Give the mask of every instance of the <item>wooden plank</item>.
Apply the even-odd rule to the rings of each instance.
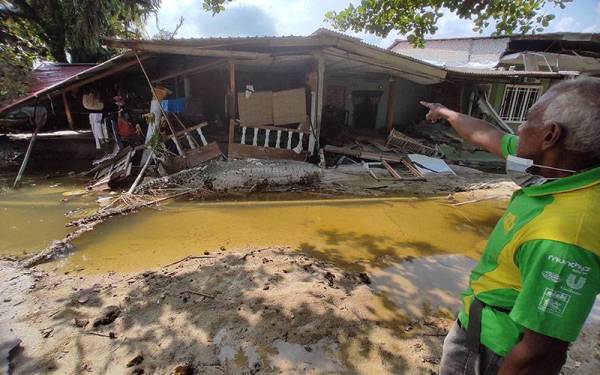
[[[393,128],[394,105],[395,103],[396,79],[390,78],[388,86],[388,97],[386,113],[386,127],[390,132]]]
[[[155,84],[169,79],[185,75],[191,75],[191,73],[198,73],[209,70],[213,68],[226,63],[226,59],[220,59],[215,61],[189,68],[170,73],[157,78],[152,80]]]
[[[221,150],[216,142],[212,142],[204,146],[196,149],[188,150],[186,152],[185,158],[181,156],[172,157],[168,158],[165,166],[168,173],[175,173],[187,168],[192,168],[197,166],[204,162],[215,159],[223,155]]]
[[[380,153],[349,149],[350,148],[339,147],[330,145],[326,145],[324,148],[325,152],[329,152],[342,155],[346,155],[368,160],[380,161],[384,160],[399,163],[405,159],[401,155],[390,153]]]
[[[287,159],[304,161],[308,156],[306,152],[297,153],[291,150],[272,148],[268,148],[256,146],[237,144],[230,144],[229,155],[228,153],[229,158],[250,158],[273,159]]]
[[[320,135],[322,119],[324,92],[325,65],[325,60],[323,54],[320,52],[317,56],[317,92],[316,115],[316,122],[315,137],[320,140]]]
[[[424,177],[424,175],[414,166],[410,160],[403,159],[401,162],[409,171],[412,174],[417,177]]]
[[[228,65],[229,75],[229,89],[231,104],[231,110],[230,117],[237,118],[237,101],[236,86],[235,69],[235,65],[231,60]]]
[[[393,178],[398,180],[403,178],[397,173],[397,171],[385,160],[383,160],[381,161],[383,165],[388,171]]]
[[[89,83],[94,82],[101,79],[119,72],[127,69],[133,66],[138,64],[137,58],[136,59],[107,70],[94,75],[92,77],[82,80],[71,85],[66,86],[65,90],[69,90],[70,91],[85,85]],[[149,56],[143,56],[138,59],[142,60],[149,59]]]
[[[175,137],[179,138],[194,131],[194,130],[199,129],[208,125],[208,123],[206,122],[202,122],[202,123],[189,127],[188,127],[184,130],[179,131],[174,134],[169,135],[165,137],[165,141],[171,139]]]
[[[248,59],[252,60],[259,59],[270,59],[272,55],[264,53],[243,51],[222,50],[214,49],[200,49],[195,47],[189,46],[160,45],[152,43],[148,43],[133,41],[124,41],[112,40],[111,44],[119,47],[128,48],[133,50],[160,53],[195,56],[210,57],[217,57],[233,59]]]
[[[65,91],[63,91],[62,94],[62,98],[66,116],[68,125],[70,129],[74,129],[73,119],[69,104],[66,95]]]

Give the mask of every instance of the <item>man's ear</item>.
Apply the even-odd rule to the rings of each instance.
[[[542,145],[542,149],[545,150],[549,149],[557,145],[559,141],[563,138],[564,134],[564,129],[557,123],[553,122],[546,125],[546,129],[544,132],[544,137]]]

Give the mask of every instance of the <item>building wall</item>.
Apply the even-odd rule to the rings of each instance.
[[[329,76],[325,81],[325,92],[327,92],[328,87],[333,86],[345,87],[345,101],[344,105],[349,114],[348,124],[351,129],[353,126],[353,109],[352,91],[381,91],[382,93],[378,106],[375,125],[375,129],[379,129],[385,127],[388,89],[387,77],[383,76],[380,78],[354,77],[341,77]],[[325,100],[324,105],[328,104]]]
[[[420,121],[424,119],[427,109],[419,103],[421,100],[430,101],[436,101],[455,108],[460,105],[460,87],[453,87],[454,92],[448,93],[448,88],[438,85],[421,85],[404,79],[396,78],[396,86],[394,104],[393,125],[400,127]],[[385,129],[388,101],[388,92],[389,88],[388,77],[383,76],[377,79],[355,78],[343,78],[329,77],[326,81],[325,89],[330,86],[340,86],[345,87],[346,91],[345,96],[345,109],[349,111],[349,127],[353,127],[352,120],[353,114],[352,91],[365,90],[381,91],[382,93],[378,106],[375,127],[378,130]]]

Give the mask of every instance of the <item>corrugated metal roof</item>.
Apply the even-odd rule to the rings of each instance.
[[[450,76],[454,76],[488,78],[517,78],[521,77],[542,78],[554,78],[558,79],[568,77],[578,76],[580,73],[576,71],[562,71],[558,72],[540,71],[528,71],[506,70],[481,69],[469,68],[460,68],[454,67],[452,68],[446,68]]]
[[[10,103],[0,109],[0,113],[11,108],[17,104],[28,100],[36,96],[36,94],[41,92],[82,72],[95,66],[97,64],[68,64],[44,63],[31,71],[31,79],[27,89],[27,94],[14,100]]]
[[[477,68],[485,69],[495,67],[498,63],[501,57],[508,48],[509,38],[495,38],[491,39],[463,39],[441,40],[426,40],[424,48],[418,48],[407,42],[399,43],[394,46],[392,51],[404,55],[410,56],[423,61],[426,61],[440,67],[454,67]]]
[[[59,74],[48,74],[47,85],[40,86],[40,88],[30,93],[26,96],[18,99],[5,106],[0,109],[0,113],[6,112],[19,105],[21,105],[36,98],[60,89],[83,79],[90,77],[95,74],[99,73],[117,64],[121,63],[124,59],[132,57],[134,53],[129,52],[121,54],[97,65],[74,64],[81,66],[82,70],[75,72],[76,69],[69,70],[71,74],[62,76]]]
[[[32,71],[32,79],[27,91],[28,94],[32,94],[65,80],[86,70],[96,65],[97,64],[65,64],[43,63]]]

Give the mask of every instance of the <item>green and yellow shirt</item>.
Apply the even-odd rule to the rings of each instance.
[[[514,193],[507,209],[493,231],[479,262],[470,275],[469,287],[463,294],[463,307],[458,317],[463,327],[468,327],[468,313],[473,294],[486,305],[482,312],[481,343],[497,354],[506,356],[521,338],[524,328],[568,342],[576,340],[600,290],[600,167],[575,175],[519,190]],[[503,155],[515,154],[519,137],[505,134],[502,141]]]

